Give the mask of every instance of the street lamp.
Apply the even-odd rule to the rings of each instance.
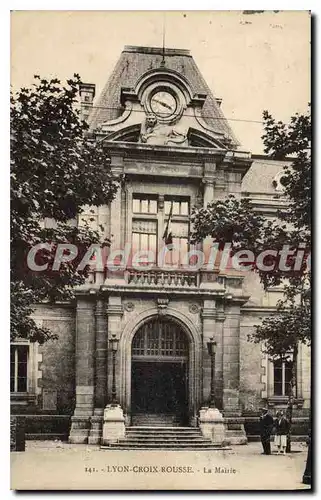
[[[116,354],[118,346],[119,339],[116,336],[116,334],[112,334],[110,341],[109,340],[110,347],[112,354],[112,399],[111,403],[114,407],[118,404],[116,398],[116,381],[115,374],[116,358]]]
[[[217,344],[213,336],[207,343],[208,352],[211,358],[211,383],[210,402],[210,406],[211,408],[215,408],[215,390],[214,386],[215,378],[215,362],[216,346]]]

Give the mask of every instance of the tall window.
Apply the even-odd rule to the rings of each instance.
[[[171,199],[166,199],[164,204],[165,208],[165,215],[169,215],[169,214],[171,210],[171,205],[173,205],[173,207],[172,212],[173,216],[188,216],[189,214],[189,204],[187,200],[185,199],[180,200],[173,198]]]
[[[24,344],[10,345],[10,392],[19,392],[23,393],[28,391],[28,369],[29,349],[29,345]]]
[[[280,359],[273,362],[274,380],[274,396],[286,396],[290,395],[291,391],[291,386],[292,370],[293,364],[292,360],[282,360]]]
[[[189,235],[189,215],[190,207],[189,198],[185,197],[174,197],[166,196],[161,204],[158,195],[150,195],[134,194],[132,205],[132,251],[133,255],[139,251],[150,251],[148,263],[157,265],[157,256],[159,251],[165,244],[163,237],[166,227],[171,235],[173,248],[166,253],[165,262],[166,265],[180,265],[186,262],[186,257],[189,247],[188,241]],[[153,261],[150,260],[151,256],[153,256]]]
[[[132,233],[132,239],[133,253],[140,251],[151,251],[153,256],[153,262],[156,263],[157,247],[157,222],[153,221],[143,220],[133,220]]]
[[[186,256],[188,252],[189,248],[188,240],[189,232],[189,222],[172,222],[171,224],[172,238],[173,246],[172,250],[168,251],[166,255],[166,264],[175,264],[179,265],[186,264]]]
[[[142,252],[146,251],[146,264],[156,264],[157,254],[157,241],[158,233],[157,208],[158,206],[157,197],[153,196],[139,195],[134,195],[133,200],[133,205],[132,209],[133,213],[132,228],[132,254],[134,255],[138,252]],[[140,264],[143,265],[144,260],[140,257]]]
[[[145,196],[135,195],[133,198],[133,213],[142,214],[157,214],[157,198],[152,196]]]
[[[173,249],[166,254],[165,263],[171,265],[178,265],[186,264],[186,258],[189,248],[189,203],[188,199],[173,197],[175,198],[169,198],[165,198],[164,208],[165,214],[165,224],[166,224],[171,214],[171,220],[169,224],[169,229],[172,234]]]

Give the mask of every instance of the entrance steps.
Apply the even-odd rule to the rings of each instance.
[[[222,447],[215,445],[209,440],[203,437],[199,428],[185,427],[156,427],[132,426],[126,428],[126,435],[125,439],[100,447],[103,449],[141,449],[186,450],[222,450]]]
[[[132,426],[153,427],[178,427],[180,424],[177,419],[176,415],[172,414],[149,414],[144,413],[140,414],[136,414],[132,415]]]

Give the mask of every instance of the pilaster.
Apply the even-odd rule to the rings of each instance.
[[[90,424],[90,417],[92,416],[94,408],[94,381],[95,338],[94,304],[89,298],[78,298],[77,304],[76,327],[76,404],[72,422],[69,440],[72,443],[87,443]]]
[[[123,312],[122,300],[121,296],[111,295],[108,299],[107,309],[108,337],[107,342],[114,334],[119,341],[121,332],[121,323]],[[112,355],[107,345],[107,352],[109,353],[107,356],[107,387],[108,391],[107,402],[111,402],[112,374]],[[121,378],[119,374],[119,349],[116,354],[116,388],[117,398],[121,405],[123,406],[125,399],[124,395],[120,393],[120,387],[119,382]]]
[[[240,379],[240,305],[228,304],[225,309],[225,313],[226,317],[224,325],[224,336],[223,359],[224,368],[223,381],[224,386],[223,395],[223,401],[224,415],[232,414],[236,415],[240,413],[239,391]]]
[[[91,427],[88,442],[90,444],[99,444],[101,441],[104,408],[107,402],[107,321],[107,315],[104,301],[99,299],[96,304],[95,313],[95,329],[96,333],[95,344],[95,382],[94,405],[94,415],[90,418]]]
[[[210,203],[214,201],[214,197],[215,193],[214,191],[215,187],[215,174],[216,166],[217,165],[205,162],[204,165],[204,169],[202,181],[204,187],[203,192],[203,207],[205,208]],[[203,240],[202,246],[203,248],[203,253],[205,257],[204,265],[208,264],[208,260],[213,241],[211,237],[209,236]]]
[[[215,388],[215,402],[218,408],[221,409],[223,408],[223,381],[224,365],[223,361],[224,349],[224,328],[225,316],[224,311],[221,305],[217,304],[216,316],[215,331],[215,338],[217,342],[216,353]]]
[[[107,348],[108,350],[107,342],[107,319],[106,306],[104,300],[97,300],[95,312],[96,341],[95,346],[95,355],[96,359],[95,374],[95,409],[99,409],[103,410],[107,402],[106,398],[107,394]]]
[[[202,178],[202,180],[204,184],[204,208],[210,202],[214,200],[214,192],[216,165],[215,163],[204,162],[203,180]]]
[[[202,397],[202,402],[203,406],[208,406],[210,399],[211,375],[211,359],[208,353],[207,347],[207,343],[213,336],[216,341],[215,332],[215,327],[216,305],[215,300],[204,300],[203,308],[202,313],[203,335],[202,354],[202,386],[203,390]]]
[[[121,227],[122,229],[122,213],[121,209],[122,201],[122,188],[120,187],[117,191],[115,197],[111,203],[110,216],[110,231],[112,243],[111,246],[111,251],[115,250],[119,250],[121,248],[122,240]],[[112,156],[112,171],[115,176],[119,176],[123,174],[123,156]]]

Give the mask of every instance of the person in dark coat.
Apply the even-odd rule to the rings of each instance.
[[[273,426],[274,420],[273,422],[273,417],[268,413],[268,409],[264,408],[262,411],[262,414],[260,418],[260,433],[263,450],[264,454],[269,455],[271,454],[271,446],[270,442]]]
[[[277,418],[275,419],[274,424],[276,430],[275,437],[275,443],[278,449],[278,455],[280,452],[284,454],[286,453],[287,436],[289,432],[289,422],[286,418],[283,411],[282,411],[277,414]]]
[[[311,442],[311,430],[307,439],[308,451],[305,470],[304,473],[302,480],[302,483],[305,484],[312,485],[312,461]]]

